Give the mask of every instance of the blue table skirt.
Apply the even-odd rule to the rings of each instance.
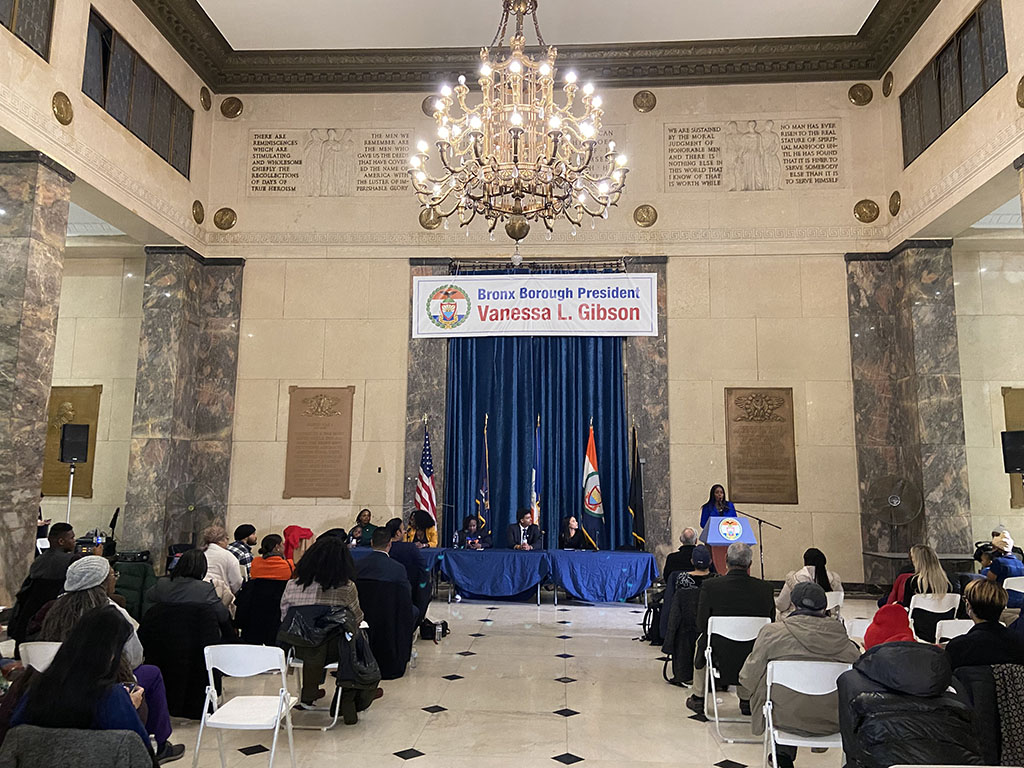
[[[623,551],[584,551],[555,550],[547,552],[551,560],[553,581],[575,597],[591,602],[622,602],[643,592],[657,577],[656,561],[651,553]]]
[[[441,570],[461,591],[475,595],[490,597],[507,597],[519,595],[534,588],[547,577],[551,569],[549,553],[542,551],[522,551],[502,549],[479,550],[464,550],[446,549],[440,557]]]

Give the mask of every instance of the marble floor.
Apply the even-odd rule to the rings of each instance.
[[[430,617],[448,620],[452,633],[440,643],[416,641],[417,661],[402,680],[383,682],[385,693],[352,727],[341,723],[331,732],[295,730],[296,763],[299,767],[330,766],[341,763],[368,767],[410,765],[414,768],[523,768],[578,764],[608,768],[631,765],[689,768],[761,766],[761,745],[719,744],[708,725],[694,719],[683,703],[690,691],[664,683],[659,649],[638,641],[643,605],[545,605],[465,602],[448,604],[442,601],[431,605]],[[249,756],[239,750],[270,745],[269,732],[226,732],[225,741],[228,767],[266,766],[268,755],[263,750]],[[799,768],[837,768],[842,761],[838,750],[816,755],[802,749],[797,761]],[[173,741],[187,744],[184,766],[193,760],[197,725],[188,721],[176,721]],[[226,693],[254,692],[274,685],[269,678],[227,682]],[[204,736],[199,765],[211,768],[220,765],[214,734]],[[848,601],[843,615],[868,618],[875,607],[869,601]],[[295,723],[321,723],[326,713],[296,712]],[[287,742],[282,733],[275,765],[288,767]],[[722,696],[727,711],[738,711],[734,695]],[[744,724],[730,725],[727,734],[743,735]]]

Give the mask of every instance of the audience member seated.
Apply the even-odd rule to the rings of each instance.
[[[853,664],[853,669],[840,676],[838,685],[840,729],[848,768],[888,768],[895,765],[982,765],[981,749],[973,732],[971,707],[948,689],[952,681],[952,672],[945,651],[934,645],[915,642],[887,642],[872,648]]]
[[[256,528],[250,524],[244,524],[237,527],[234,532],[234,541],[227,546],[227,550],[238,559],[242,571],[243,579],[248,579],[250,575],[250,567],[253,561],[252,548],[257,543]]]
[[[280,618],[284,623],[290,609],[313,606],[340,607],[348,609],[357,623],[364,619],[355,582],[355,566],[345,541],[337,536],[318,538],[296,565],[294,576],[286,584],[280,603]],[[319,699],[326,695],[326,691],[320,688],[325,679],[324,666],[338,660],[338,645],[336,635],[314,647],[294,647],[295,656],[303,661],[302,684],[299,708],[313,709]],[[387,536],[387,532],[381,528],[382,535]],[[401,578],[406,579],[403,568]]]
[[[359,602],[363,607],[369,627],[368,633],[371,649],[378,663],[383,679],[396,679],[403,676],[410,656],[413,636],[420,615],[413,603],[411,590],[405,568],[390,558],[391,539],[387,527],[376,530],[372,542],[373,552],[368,556],[360,559],[356,566],[356,583],[359,595]]]
[[[46,608],[37,641],[66,643],[83,617],[98,608],[111,606],[120,614],[129,631],[119,669],[118,681],[127,685],[139,685],[145,692],[146,712],[143,716],[148,731],[156,737],[159,757],[166,760],[176,759],[184,753],[184,746],[168,743],[172,730],[169,716],[165,686],[161,670],[154,666],[143,664],[143,649],[137,633],[138,625],[124,609],[112,602],[111,597],[117,576],[107,559],[96,556],[87,556],[73,563],[66,576],[64,594]]]
[[[825,592],[843,592],[843,587],[840,578],[835,572],[826,569],[826,558],[823,552],[816,548],[809,548],[804,552],[803,559],[804,567],[787,575],[780,594],[776,600],[776,607],[780,614],[786,613],[796,608],[791,598],[791,593],[797,584],[810,582],[818,584]]]
[[[457,535],[456,544],[457,548],[479,550],[490,548],[492,544],[491,535],[484,532],[480,529],[480,520],[474,515],[469,515],[464,518],[464,522],[462,528]]]
[[[417,608],[419,616],[424,616],[432,596],[432,591],[430,581],[430,567],[420,549],[414,544],[405,541],[406,534],[401,518],[392,518],[385,527],[391,537],[391,546],[389,552],[391,559],[402,565],[405,570],[408,581],[410,585],[413,603]]]
[[[911,600],[915,594],[945,595],[955,591],[944,571],[938,558],[933,549],[926,545],[914,545],[909,552],[915,573],[906,582],[901,603],[909,611]],[[938,614],[919,610],[910,617],[917,637],[928,642],[935,642],[935,633],[937,621],[954,618],[956,611],[951,611],[946,614]]]
[[[436,521],[426,510],[417,509],[412,512],[410,518],[410,525],[406,535],[406,541],[414,544],[419,548],[438,548],[438,535]]]
[[[563,519],[561,523],[558,544],[559,549],[572,549],[577,550],[594,549],[589,543],[575,516],[570,516]]]
[[[313,533],[310,529],[299,526],[291,525],[286,527],[283,532],[284,538],[284,554],[285,558],[296,563],[300,560],[313,537]]]
[[[762,628],[740,672],[738,683],[751,694],[752,729],[755,734],[763,734],[765,727],[763,708],[766,700],[766,677],[768,663],[777,659],[853,663],[860,655],[859,647],[849,638],[844,626],[826,613],[827,601],[824,588],[814,581],[802,581],[793,588],[789,596],[794,610],[789,616]],[[773,695],[774,719],[779,729],[805,736],[821,736],[839,732],[837,695],[809,696],[778,688]],[[797,747],[778,745],[777,750],[779,765],[775,768],[792,768],[797,752]]]
[[[359,534],[357,541],[357,546],[370,546],[373,531],[378,527],[371,522],[372,514],[369,509],[364,508],[357,514],[352,531],[358,530]]]
[[[117,576],[114,599],[121,598],[125,601],[123,606],[136,621],[140,620],[149,606],[147,595],[150,589],[155,585],[157,579],[152,563],[147,562],[114,562],[114,566]]]
[[[697,619],[698,642],[694,658],[693,694],[686,701],[687,708],[703,714],[704,704],[703,695],[706,671],[704,655],[707,641],[708,620],[713,616],[738,616],[775,618],[774,592],[770,583],[748,575],[753,553],[749,545],[736,542],[728,547],[726,558],[728,574],[704,582],[700,591]],[[752,642],[734,642],[723,638],[715,639],[713,647],[717,665],[722,679],[716,684],[720,688],[738,683],[739,672],[752,648]],[[750,695],[742,686],[737,691],[743,709],[747,709]]]
[[[250,579],[273,579],[286,581],[292,577],[294,570],[294,562],[284,557],[284,542],[283,537],[277,534],[269,534],[263,538],[258,552],[259,556],[254,559],[250,567]]]
[[[33,768],[44,765],[50,768],[153,768],[153,760],[150,749],[143,745],[134,731],[116,730],[51,729],[29,725],[21,725],[10,733],[0,754],[0,768]]]
[[[1024,664],[1024,638],[1002,624],[999,619],[1007,604],[1007,591],[993,581],[977,580],[967,584],[965,595],[968,615],[975,624],[966,634],[951,639],[945,648],[953,671],[961,667],[1002,664]]]
[[[288,580],[260,578],[252,578],[242,586],[236,598],[236,612],[234,622],[239,631],[241,642],[246,644],[263,645],[276,645],[281,621],[280,609],[281,599]]]
[[[697,638],[697,612],[700,589],[705,580],[716,576],[710,570],[712,564],[710,551],[705,546],[696,546],[688,553],[689,565],[687,570],[674,571],[669,574],[663,606],[667,605],[668,611],[663,607],[662,616],[668,616],[661,631],[665,639],[661,651],[671,657],[672,675],[668,682],[678,685],[691,685],[693,677],[693,661]]]
[[[541,545],[542,534],[538,526],[533,523],[533,512],[528,508],[523,508],[518,511],[517,522],[509,525],[506,530],[506,544],[508,548],[527,551],[533,550]]]
[[[907,610],[898,604],[888,604],[878,609],[864,635],[864,649],[868,650],[883,643],[892,642],[911,642],[915,640]]]
[[[243,583],[242,568],[237,558],[227,549],[228,543],[228,537],[224,528],[220,526],[210,526],[203,531],[202,536],[207,563],[207,576],[217,588],[217,580],[226,584],[232,595],[237,593]]]
[[[994,538],[990,564],[986,574],[986,578],[1002,586],[1006,578],[1024,576],[1024,563],[1015,557],[1013,553],[1013,541],[1008,531],[1003,531],[1001,536]],[[1024,593],[1015,590],[1008,592],[1008,602],[1006,608],[1011,610],[1001,619],[1007,624],[1012,623],[1018,616],[1021,608],[1024,604]]]
[[[151,605],[182,604],[206,605],[210,607],[219,624],[224,635],[231,636],[231,616],[213,584],[208,579],[208,556],[203,550],[193,549],[182,554],[170,575],[160,577],[148,594],[148,599]]]
[[[676,552],[670,553],[666,558],[663,573],[663,577],[667,584],[671,574],[676,571],[692,571],[691,553],[698,544],[698,533],[691,527],[685,527],[682,532],[679,539],[681,545]]]
[[[46,672],[36,676],[15,710],[11,726],[25,724],[48,728],[95,730],[126,730],[135,732],[149,750],[149,735],[137,712],[143,701],[144,691],[140,686],[119,683],[118,672],[125,646],[134,633],[115,607],[106,606],[85,612],[58,651]]]
[[[8,636],[19,644],[28,640],[28,625],[37,612],[47,603],[56,598],[62,591],[67,570],[74,559],[75,535],[72,526],[66,523],[56,523],[50,527],[48,535],[49,547],[33,561],[27,576],[15,597],[15,602],[7,630]]]

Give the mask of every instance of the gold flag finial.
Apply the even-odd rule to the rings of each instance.
[[[485,417],[484,428],[486,431],[486,429],[488,425],[489,414],[485,412]]]
[[[425,427],[426,426],[428,419],[427,414],[423,412],[422,421]]]
[[[540,414],[538,413],[537,416],[536,425],[539,429],[540,423]]]

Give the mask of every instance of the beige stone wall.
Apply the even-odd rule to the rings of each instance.
[[[1005,428],[1002,387],[1024,387],[1024,359],[1019,352],[1024,332],[1024,253],[964,251],[954,248],[953,258],[967,453],[974,535],[976,540],[987,539],[995,526],[1003,523],[1019,538],[1024,535],[1024,510],[1010,508],[1010,479],[1003,471],[1000,434]]]
[[[128,466],[142,308],[142,294],[145,257],[140,248],[138,255],[107,257],[66,257],[58,321],[53,386],[79,386],[102,385],[93,475],[94,496],[90,499],[74,497],[72,507],[72,521],[79,534],[98,526],[106,527],[115,509],[124,505]],[[44,516],[63,522],[66,512],[66,497],[48,497],[42,502]]]

